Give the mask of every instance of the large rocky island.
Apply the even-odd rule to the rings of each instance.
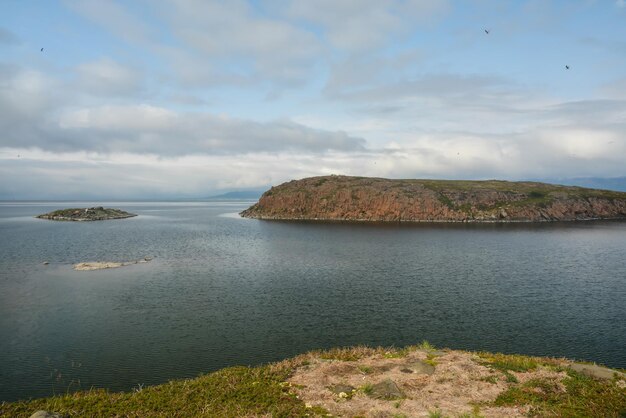
[[[74,208],[58,210],[37,216],[37,218],[50,220],[63,221],[94,221],[127,218],[137,216],[136,214],[129,213],[119,209],[96,207],[90,208]]]
[[[262,219],[307,220],[386,221],[431,222],[520,222],[565,221],[603,219],[626,219],[626,193],[534,182],[431,180],[396,180],[380,178],[356,177],[331,175],[291,181],[272,188],[264,193],[256,204],[241,213],[243,217]]]

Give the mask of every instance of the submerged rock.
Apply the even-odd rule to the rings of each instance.
[[[101,261],[86,262],[82,262],[73,265],[74,270],[81,271],[88,271],[115,268],[131,265],[137,264],[141,264],[146,263],[153,259],[151,257],[147,257],[138,260],[123,262]]]

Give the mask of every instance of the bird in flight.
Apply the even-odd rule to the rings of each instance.
[[[40,52],[43,52],[44,48],[41,48]]]
[[[488,34],[491,32],[487,29],[484,29],[484,31],[487,35]]]
[[[570,69],[569,65],[565,65],[566,70],[569,70]]]

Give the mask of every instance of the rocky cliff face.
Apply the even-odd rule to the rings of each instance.
[[[264,219],[304,219],[331,220],[387,221],[445,221],[468,222],[548,221],[626,218],[626,193],[528,182],[421,180],[395,180],[376,178],[337,176],[324,176],[291,181],[272,188],[263,194],[257,203],[240,214],[245,217]]]

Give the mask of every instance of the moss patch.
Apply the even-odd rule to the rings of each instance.
[[[477,354],[482,360],[482,364],[494,369],[504,372],[508,372],[512,371],[517,372],[524,372],[536,369],[541,363],[537,358],[520,355],[513,355],[498,353],[493,354],[481,352]]]
[[[511,386],[508,390],[499,395],[493,403],[494,406],[512,406],[531,405],[529,416],[589,417],[621,417],[626,416],[626,389],[612,381],[595,380],[570,370],[567,378],[563,379],[564,390],[552,381],[536,380],[531,380],[523,384]]]

